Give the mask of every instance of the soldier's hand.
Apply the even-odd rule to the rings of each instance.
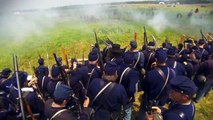
[[[37,77],[32,78],[28,83],[28,86],[31,86],[38,83],[38,81]]]
[[[85,101],[84,99],[83,107],[85,107],[85,108],[89,106],[90,101],[89,97],[86,96]]]

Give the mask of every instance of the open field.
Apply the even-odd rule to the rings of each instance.
[[[165,39],[169,39],[169,41],[176,45],[182,34],[193,37],[196,40],[200,38],[200,29],[202,29],[204,33],[213,32],[213,14],[209,14],[213,9],[213,4],[208,4],[203,7],[199,4],[193,5],[176,5],[176,7],[167,7],[167,5],[139,4],[122,4],[120,5],[102,5],[84,6],[80,8],[77,6],[35,11],[19,11],[4,13],[0,13],[0,46],[0,70],[6,67],[13,69],[12,64],[12,54],[15,53],[18,57],[19,67],[21,70],[25,70],[32,74],[32,66],[37,66],[37,61],[39,54],[46,59],[45,63],[53,64],[54,61],[52,53],[54,52],[58,55],[62,55],[61,50],[61,46],[64,46],[67,50],[68,56],[69,58],[74,57],[81,58],[84,51],[86,55],[90,50],[90,45],[96,42],[93,31],[96,31],[99,39],[105,39],[110,38],[115,43],[119,43],[123,47],[127,46],[130,40],[134,39],[134,33],[139,32],[139,38],[138,43],[141,47],[143,43],[143,26],[146,26],[149,41],[152,41],[151,34],[155,35],[160,45]],[[202,119],[209,120],[213,118],[213,109],[211,108],[213,96],[212,92],[209,96],[196,105],[197,107],[196,119],[198,120]],[[193,14],[190,18],[186,15],[193,9]],[[181,18],[177,18],[176,15],[180,13],[184,16]],[[194,10],[199,7],[199,12],[195,14]],[[105,44],[101,44],[103,48]]]

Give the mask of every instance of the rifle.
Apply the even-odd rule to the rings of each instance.
[[[100,66],[101,71],[103,71],[103,65],[104,67],[103,62],[102,55],[101,54],[99,45],[97,36],[96,32],[94,32],[96,41],[97,48],[98,50],[98,54]]]
[[[53,53],[54,58],[58,67],[60,68],[60,72],[62,79],[66,84],[67,82],[68,87],[70,85],[69,80],[68,78],[67,80],[67,76],[65,71],[63,67],[62,65],[61,67],[61,65],[57,59],[56,53]]]
[[[38,83],[36,83],[34,84],[37,89],[38,90],[34,90],[38,92],[37,93],[40,97],[43,102],[45,103],[45,99],[43,93],[38,85]],[[35,75],[36,75],[36,70],[35,66],[33,66],[33,70]]]
[[[69,68],[69,62],[68,61],[66,49],[62,46],[61,47],[62,52],[64,59],[65,59],[67,68]]]
[[[138,39],[138,32],[135,32],[134,40],[137,41]]]
[[[206,42],[207,40],[207,39],[204,35],[202,31],[202,29],[200,29],[200,32],[203,40],[204,39]]]
[[[154,35],[152,33],[152,37],[158,48],[160,48],[159,44],[158,44],[156,39]]]
[[[21,110],[22,120],[26,120],[26,116],[24,108],[24,102],[21,90],[20,82],[19,77],[19,73],[18,66],[17,57],[14,53],[13,57],[13,61],[14,69],[16,77],[17,84],[18,90],[19,99]]]
[[[147,45],[148,43],[147,35],[145,25],[144,27],[144,45]]]

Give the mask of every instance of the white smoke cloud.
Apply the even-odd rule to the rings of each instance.
[[[148,22],[147,22],[149,26],[152,26],[155,31],[159,33],[163,32],[163,31],[169,27],[169,28],[174,27],[174,26],[168,18],[167,18],[165,13],[159,12],[161,13],[156,14],[153,18],[153,19],[148,20]]]

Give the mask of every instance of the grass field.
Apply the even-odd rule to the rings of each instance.
[[[143,43],[143,27],[146,26],[149,41],[152,41],[151,34],[155,35],[160,45],[166,38],[175,45],[177,44],[182,34],[193,37],[196,40],[200,38],[200,29],[202,29],[204,33],[213,32],[213,14],[209,14],[212,10],[213,6],[212,4],[208,4],[203,7],[199,4],[193,5],[178,5],[175,7],[167,7],[166,5],[140,4],[123,4],[119,5],[111,5],[85,6],[80,8],[76,6],[46,10],[30,11],[20,11],[5,13],[7,14],[1,13],[0,27],[0,69],[7,67],[13,69],[12,64],[12,54],[15,53],[18,57],[19,67],[21,70],[25,70],[32,74],[32,66],[37,66],[37,60],[39,55],[45,58],[47,63],[51,65],[54,61],[52,53],[54,52],[58,55],[62,55],[61,50],[61,46],[64,46],[67,50],[68,58],[74,57],[81,58],[83,53],[87,54],[90,50],[90,45],[95,43],[94,31],[96,31],[99,39],[105,39],[110,38],[115,43],[119,43],[123,47],[127,46],[130,40],[134,39],[134,33],[139,32],[139,38],[138,43],[141,47]],[[198,120],[202,119],[209,120],[213,118],[213,110],[210,106],[212,105],[213,94],[211,92],[209,96],[196,105],[197,109],[196,118]],[[199,13],[195,14],[190,18],[186,16],[192,9],[193,11],[197,8],[199,8]],[[184,18],[176,18],[177,13],[181,13]],[[101,47],[105,46],[101,43]]]

